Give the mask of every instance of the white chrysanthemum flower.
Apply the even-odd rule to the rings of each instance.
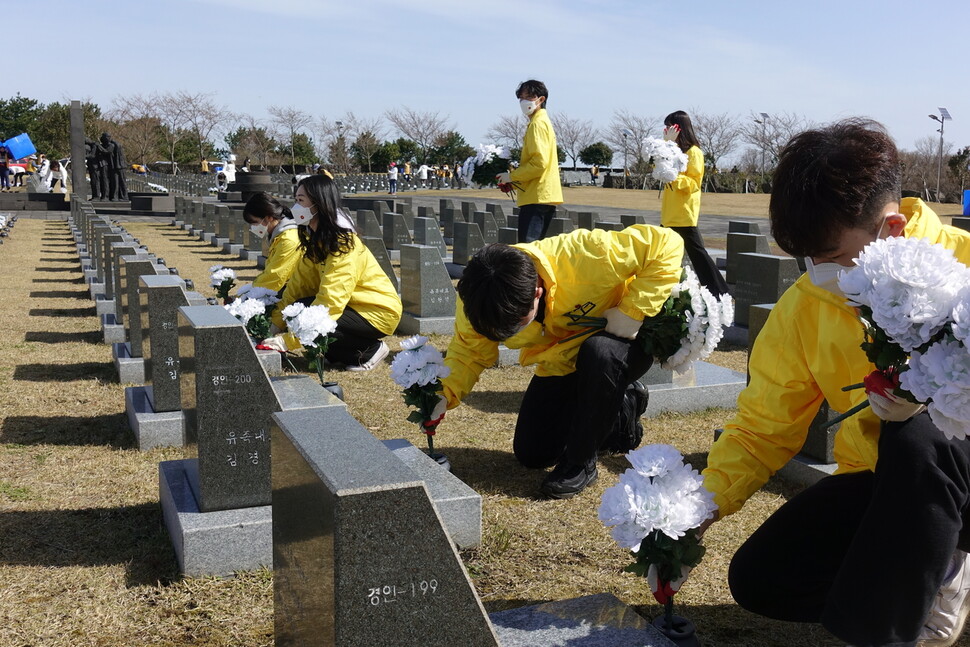
[[[856,266],[840,276],[839,287],[854,304],[869,306],[873,320],[895,343],[908,353],[926,343],[943,328],[949,319],[959,293],[970,280],[970,271],[955,258],[952,251],[923,239],[894,237],[875,241],[865,247],[859,258],[855,260]]]
[[[258,300],[266,306],[274,305],[280,301],[277,295],[277,291],[266,288],[256,287],[250,283],[241,286],[237,289],[236,293],[238,297],[244,297],[250,299],[254,299]]]
[[[955,385],[946,385],[934,394],[933,400],[927,407],[931,420],[944,434],[948,439],[958,439],[970,436],[970,389]]]
[[[663,368],[683,372],[695,361],[702,360],[709,356],[723,337],[725,325],[729,325],[733,318],[733,305],[729,295],[723,295],[720,299],[716,298],[704,287],[700,284],[696,275],[690,267],[684,267],[685,277],[673,290],[678,296],[686,292],[690,299],[690,310],[683,313],[684,320],[687,325],[687,333],[678,349],[665,361],[660,363]]]
[[[401,350],[394,358],[391,364],[391,377],[400,387],[407,388],[416,385],[427,385],[450,375],[450,368],[444,365],[442,353],[432,346],[426,344],[427,338],[420,336],[414,336],[401,343],[404,348],[405,343],[420,344],[410,349]]]
[[[210,267],[210,273],[211,285],[214,287],[219,287],[225,280],[234,279],[236,278],[236,274],[232,269],[224,267],[220,265]]]
[[[428,341],[427,337],[420,335],[414,335],[400,342],[400,346],[402,350],[413,350],[425,345]]]
[[[683,465],[683,458],[680,452],[670,444],[650,444],[627,453],[626,458],[635,471],[646,477],[665,476],[673,467]]]
[[[336,323],[329,314],[329,309],[325,306],[317,305],[303,308],[294,316],[287,319],[288,328],[300,341],[303,346],[308,347],[316,346],[317,337],[329,335],[336,330]],[[283,313],[286,318],[286,311],[289,307]]]
[[[954,337],[962,342],[966,345],[970,345],[970,283],[958,295],[957,302],[953,307],[951,315],[952,321],[951,326]]]
[[[644,154],[654,162],[654,168],[651,174],[653,178],[665,183],[675,180],[679,174],[686,170],[688,161],[686,154],[682,152],[676,142],[655,138],[645,138],[643,142]]]
[[[290,319],[295,317],[306,308],[305,304],[299,302],[295,302],[283,309],[281,315],[286,319]]]
[[[927,402],[936,398],[936,394],[948,386],[952,386],[970,391],[970,353],[962,343],[951,338],[947,338],[933,344],[922,353],[912,352],[907,370],[900,373],[900,386],[910,392],[919,402]]]
[[[232,315],[241,320],[244,325],[248,324],[249,320],[255,316],[265,314],[265,305],[260,301],[256,299],[246,298],[237,298],[231,303],[224,306]]]

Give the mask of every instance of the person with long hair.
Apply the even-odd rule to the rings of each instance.
[[[253,286],[269,289],[279,292],[283,289],[303,255],[298,230],[298,226],[289,209],[267,193],[261,192],[254,194],[248,201],[244,209],[243,218],[250,226],[250,233],[262,239],[269,235],[269,249],[264,269],[253,281]]]
[[[672,229],[683,238],[686,253],[700,282],[716,297],[728,293],[728,286],[705,248],[702,237],[697,226],[699,217],[702,181],[704,173],[704,158],[689,115],[683,111],[674,111],[665,118],[664,140],[675,142],[688,158],[687,169],[674,180],[664,187],[661,210],[661,225]]]
[[[312,305],[325,305],[338,325],[326,355],[328,361],[343,364],[351,371],[371,370],[389,354],[389,348],[381,339],[394,332],[402,316],[403,307],[395,288],[374,257],[355,232],[353,223],[341,207],[340,196],[336,183],[326,175],[312,175],[301,179],[296,188],[296,203],[291,209],[292,216],[300,223],[299,238],[303,255],[287,284],[280,302],[272,315],[273,324],[282,331],[285,327],[281,311],[297,300]]]

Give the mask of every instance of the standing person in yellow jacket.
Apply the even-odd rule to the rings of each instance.
[[[297,224],[289,209],[267,193],[261,192],[255,194],[248,200],[243,213],[244,220],[250,224],[250,233],[262,239],[269,235],[269,250],[264,269],[253,281],[253,286],[281,292],[302,256]]]
[[[274,326],[281,330],[285,327],[281,311],[297,300],[312,305],[325,305],[338,325],[326,355],[327,361],[345,364],[350,371],[372,370],[390,351],[381,338],[394,332],[402,315],[402,303],[393,285],[373,255],[355,233],[353,224],[341,208],[339,191],[334,181],[323,174],[304,177],[297,185],[296,203],[291,209],[294,218],[302,224],[299,233],[303,256],[297,265],[272,316]]]
[[[439,423],[447,408],[455,408],[472,389],[482,371],[497,362],[499,342],[519,351],[521,365],[538,365],[521,404],[513,442],[516,458],[526,467],[540,469],[556,465],[540,485],[541,492],[552,498],[570,498],[597,479],[596,456],[601,448],[623,453],[638,446],[643,432],[639,420],[647,405],[647,392],[636,380],[648,370],[653,360],[635,339],[643,319],[657,313],[681,276],[682,243],[676,235],[659,227],[636,225],[618,232],[580,230],[535,242],[515,245],[494,244],[484,247],[470,260],[459,282],[455,331],[444,362],[452,371],[443,381],[443,394],[432,417]],[[583,328],[569,324],[578,316],[606,317],[606,330],[583,336]]]
[[[700,283],[716,297],[728,293],[728,286],[705,248],[698,226],[702,184],[704,172],[704,157],[688,114],[683,111],[675,111],[665,118],[664,140],[675,142],[688,157],[688,167],[675,180],[664,186],[661,209],[661,224],[674,230],[684,239],[685,251],[688,256]]]
[[[735,599],[743,608],[775,619],[819,623],[843,641],[856,645],[951,645],[959,636],[968,612],[970,528],[970,441],[948,439],[921,408],[902,400],[893,402],[869,393],[871,407],[843,421],[835,439],[836,474],[822,479],[783,504],[739,549],[732,560],[728,579]],[[703,478],[719,507],[718,519],[733,513],[800,450],[823,399],[836,411],[847,411],[866,397],[862,390],[843,391],[841,387],[859,382],[874,369],[860,346],[864,336],[861,321],[838,288],[837,277],[870,241],[889,236],[923,238],[951,249],[959,261],[970,266],[970,233],[942,224],[936,214],[917,198],[900,199],[900,161],[894,142],[878,124],[862,120],[848,120],[795,136],[782,151],[774,177],[770,206],[771,229],[777,243],[791,255],[804,256],[810,269],[777,302],[751,351],[749,385],[738,398],[738,413],[711,448]]]
[[[520,84],[515,94],[520,101],[520,108],[529,121],[524,138],[519,166],[509,173],[503,173],[496,177],[500,184],[514,183],[516,187],[516,202],[519,208],[518,221],[518,242],[530,242],[544,238],[558,205],[563,202],[559,170],[557,143],[552,123],[548,116],[546,108],[548,92],[544,82],[529,80]]]

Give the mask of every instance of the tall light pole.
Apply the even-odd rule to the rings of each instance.
[[[343,122],[338,120],[334,122],[338,130],[338,139],[339,153],[340,159],[338,165],[338,172],[343,172],[342,170],[344,159],[343,123]]]
[[[938,170],[936,188],[936,201],[940,202],[940,190],[943,154],[943,142],[945,121],[952,118],[947,109],[943,107],[939,107],[940,116],[933,114],[927,115],[932,119],[940,123],[940,127],[938,131],[940,135]]]
[[[767,144],[767,137],[766,133],[767,123],[769,116],[767,113],[761,112],[760,114],[762,118],[761,120],[755,119],[754,122],[762,125],[761,156],[761,171],[762,181],[763,183],[766,169],[765,166],[765,156]]]
[[[624,129],[622,130],[624,145],[624,189],[628,189],[628,144],[627,142],[628,136],[632,136],[634,134],[628,129]]]

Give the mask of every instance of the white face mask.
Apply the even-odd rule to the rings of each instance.
[[[290,209],[291,213],[298,224],[307,224],[314,216],[311,209],[296,202]]]
[[[805,261],[807,272],[813,284],[834,294],[840,297],[845,297],[839,286],[838,281],[841,272],[850,269],[834,262],[828,262],[815,264],[810,257],[805,257]]]
[[[538,109],[539,105],[539,100],[534,100],[520,99],[520,108],[524,116],[529,117]]]
[[[261,239],[265,237],[269,228],[261,224],[254,224],[250,226],[250,231],[256,236]]]

